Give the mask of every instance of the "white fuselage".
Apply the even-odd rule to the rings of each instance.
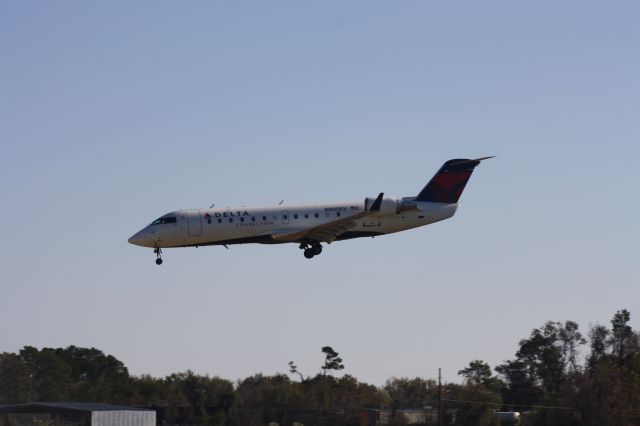
[[[273,239],[271,235],[300,231],[361,213],[367,208],[361,201],[322,204],[261,207],[219,208],[178,210],[165,215],[144,228],[130,238],[129,242],[140,246],[160,248],[251,243],[262,243],[269,244],[295,241],[278,241]],[[350,229],[339,236],[336,240],[382,235],[401,231],[422,226],[452,217],[458,207],[457,203],[411,202],[411,198],[384,197],[379,211],[374,214],[355,220]]]

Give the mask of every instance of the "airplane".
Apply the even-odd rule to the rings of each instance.
[[[474,169],[481,161],[492,157],[484,157],[476,159],[453,159],[446,162],[416,196],[406,197],[385,197],[383,192],[375,198],[365,198],[364,202],[338,202],[323,204],[228,208],[192,209],[177,210],[166,214],[155,220],[132,236],[127,242],[135,245],[152,248],[156,256],[156,265],[162,265],[162,248],[221,245],[228,249],[228,245],[251,243],[271,244],[296,243],[309,260],[323,251],[322,243],[330,244],[335,241],[366,237],[374,237],[406,230],[434,223],[452,217],[459,206],[458,201]]]

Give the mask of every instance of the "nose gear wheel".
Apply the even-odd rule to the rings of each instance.
[[[157,265],[161,265],[163,263],[162,256],[162,251],[160,248],[156,247],[155,249],[154,247],[154,253],[155,253],[157,257],[155,262]]]

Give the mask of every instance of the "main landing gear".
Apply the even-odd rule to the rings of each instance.
[[[157,265],[161,265],[163,263],[162,256],[162,252],[160,248],[156,247],[155,249],[154,247],[154,253],[156,254],[157,258],[155,262]]]
[[[301,243],[299,248],[303,250],[304,250],[304,257],[308,259],[310,259],[317,255],[319,255],[322,251],[322,245],[318,242],[314,242],[310,244],[306,243]]]

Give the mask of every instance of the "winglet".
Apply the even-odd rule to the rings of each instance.
[[[384,194],[385,193],[380,193],[373,203],[369,209],[370,212],[376,212],[380,210],[381,205]]]
[[[449,166],[459,166],[471,163],[478,163],[474,165],[474,167],[482,161],[488,159],[494,158],[497,156],[486,156],[488,157],[477,158],[479,159],[466,160],[462,160],[458,162],[454,162]]]

